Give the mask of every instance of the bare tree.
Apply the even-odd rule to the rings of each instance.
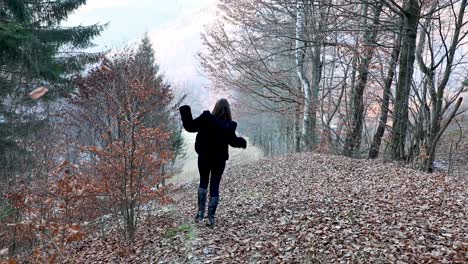
[[[402,8],[392,0],[390,6],[402,14],[402,19],[403,25],[402,29],[401,50],[399,68],[398,82],[396,90],[393,117],[392,136],[391,147],[393,159],[401,160],[405,158],[405,147],[407,130],[409,121],[408,119],[409,97],[414,69],[417,31],[421,8],[419,0],[407,0]]]
[[[348,156],[352,156],[355,149],[359,149],[362,133],[364,118],[364,104],[363,95],[368,79],[369,73],[369,69],[376,47],[376,41],[378,33],[380,21],[380,15],[382,11],[383,3],[379,2],[375,5],[372,24],[366,29],[364,35],[363,52],[358,68],[358,80],[356,85],[352,94],[352,105],[351,128],[347,133],[343,154]],[[364,12],[367,12],[368,5],[366,2],[363,6]]]
[[[419,157],[420,163],[420,168],[427,171],[431,171],[438,141],[460,108],[462,101],[461,94],[465,85],[463,81],[459,89],[446,92],[450,79],[456,72],[456,68],[463,60],[467,53],[459,53],[459,47],[468,34],[464,17],[468,0],[462,0],[457,5],[452,2],[448,5],[438,2],[434,2],[422,23],[420,36],[416,52],[418,66],[424,75],[424,79],[421,92],[415,89],[417,111],[415,120],[414,139],[409,155],[413,158]],[[446,19],[448,23],[441,21]],[[435,53],[436,49],[440,52]],[[458,62],[454,61],[458,58]]]
[[[466,35],[464,17],[466,1],[437,0],[433,1],[408,0],[402,1],[385,0],[377,1],[323,0],[315,1],[301,0],[291,1],[277,0],[235,1],[221,0],[219,6],[221,17],[203,36],[206,51],[200,54],[201,65],[216,87],[227,90],[244,105],[243,109],[262,114],[265,126],[275,125],[266,129],[257,129],[263,145],[283,148],[278,144],[265,144],[272,138],[267,133],[287,133],[294,143],[287,146],[293,151],[309,150],[333,152],[351,156],[369,151],[369,158],[378,157],[382,145],[390,149],[390,155],[394,160],[411,161],[420,156],[422,148],[428,157],[422,162],[426,170],[431,167],[438,140],[461,104],[458,98],[461,90],[445,89],[457,79],[454,69],[466,62],[460,48]],[[383,137],[389,126],[390,141],[386,142]],[[450,14],[452,19],[444,20]],[[273,113],[278,119],[269,116]]]

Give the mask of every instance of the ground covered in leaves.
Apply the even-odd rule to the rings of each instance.
[[[466,177],[448,177],[443,174],[427,174],[380,161],[355,160],[337,156],[303,153],[270,159],[228,168],[222,181],[220,205],[218,209],[216,226],[213,230],[192,221],[196,208],[196,183],[183,186],[173,193],[177,204],[158,211],[147,219],[140,229],[133,249],[127,250],[117,238],[98,239],[90,237],[73,248],[70,262],[177,263],[468,263],[468,191]]]

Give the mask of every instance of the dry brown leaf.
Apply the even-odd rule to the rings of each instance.
[[[466,208],[468,193],[466,180],[456,179],[446,181],[444,175],[424,173],[381,161],[368,161],[328,155],[303,153],[272,158],[245,165],[228,167],[221,183],[221,199],[217,214],[217,226],[213,229],[192,223],[192,216],[196,210],[196,198],[197,182],[173,191],[173,197],[177,202],[172,216],[162,213],[151,218],[151,226],[143,226],[137,243],[139,262],[190,263],[218,262],[233,263],[301,263],[308,262],[341,263],[468,263],[468,212]],[[96,250],[110,262],[136,262],[136,256],[126,256],[124,260],[112,256],[116,246],[102,247],[100,239],[79,242],[85,249],[77,250],[75,255],[89,256],[89,261],[101,261],[94,255]],[[188,223],[192,225],[194,237],[190,237],[190,232],[180,232],[173,237],[165,237],[166,230],[175,228]]]
[[[46,94],[49,90],[48,88],[44,87],[40,87],[34,90],[30,93],[29,92],[29,97],[34,100],[36,100],[40,98]]]
[[[102,71],[105,72],[112,73],[112,69],[109,67],[105,65],[102,65],[101,68]]]

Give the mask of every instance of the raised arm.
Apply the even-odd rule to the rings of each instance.
[[[186,105],[184,105],[179,108],[179,109],[183,125],[183,126],[187,132],[198,132],[199,130],[199,119],[200,117],[194,120],[193,119],[190,106]]]

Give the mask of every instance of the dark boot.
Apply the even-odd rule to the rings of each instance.
[[[215,223],[215,219],[214,221],[216,210],[218,205],[219,197],[210,197],[208,207],[208,221],[206,225],[210,227],[213,227]]]
[[[198,211],[196,216],[195,219],[196,222],[201,221],[203,220],[205,212],[205,208],[207,195],[207,189],[198,188]]]

